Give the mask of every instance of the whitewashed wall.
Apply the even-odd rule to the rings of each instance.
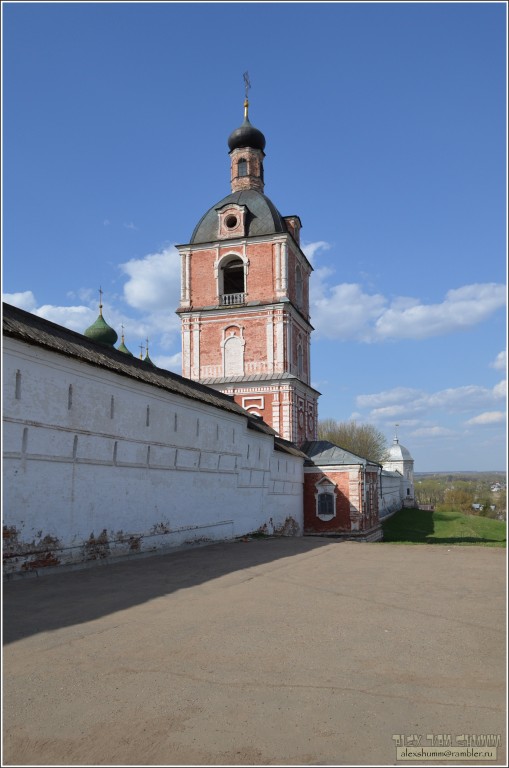
[[[247,428],[247,418],[222,410],[11,338],[4,338],[4,467],[4,546],[6,572],[33,570],[46,566],[80,562],[161,549],[195,541],[233,538],[261,528],[269,532],[301,533],[303,520],[303,459],[275,450],[272,437]]]
[[[381,520],[393,514],[402,508],[402,487],[403,477],[397,472],[391,472],[383,470],[380,479],[381,490],[379,504],[379,518]]]

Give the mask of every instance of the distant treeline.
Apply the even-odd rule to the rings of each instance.
[[[506,473],[493,471],[495,472],[455,472],[415,473],[415,496],[417,504],[426,505],[433,505],[437,511],[451,510],[465,514],[472,514],[501,519],[506,519]]]

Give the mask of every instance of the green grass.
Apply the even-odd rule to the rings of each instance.
[[[459,545],[478,545],[494,547],[505,547],[506,541],[506,522],[477,516],[460,514],[452,511],[432,512],[416,509],[402,509],[383,524],[383,541],[394,543],[413,543]]]

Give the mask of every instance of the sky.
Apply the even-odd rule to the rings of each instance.
[[[415,472],[504,470],[506,466],[506,277],[507,253],[506,6],[505,2],[403,3],[163,3],[2,3],[3,53],[2,155],[3,163],[3,300],[82,333],[98,316],[99,286],[103,291],[103,315],[137,356],[148,337],[150,358],[161,367],[181,373],[180,323],[175,311],[180,299],[180,261],[174,244],[187,243],[201,215],[230,192],[227,137],[243,120],[244,71],[251,77],[249,120],[266,135],[265,192],[282,214],[300,216],[302,247],[311,262],[312,385],[321,392],[318,417],[375,425],[391,443],[396,432],[415,460]]]

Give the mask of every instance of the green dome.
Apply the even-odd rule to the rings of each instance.
[[[109,326],[104,319],[101,312],[97,319],[90,327],[85,330],[84,335],[91,340],[104,345],[113,347],[118,340],[118,336],[114,329]]]
[[[121,342],[117,349],[119,351],[130,356],[134,356],[133,355],[128,348],[127,348],[125,344],[124,331],[124,327],[122,324],[122,331]]]
[[[133,354],[129,351],[127,347],[125,345],[123,340],[120,345],[117,347],[118,351],[122,351],[121,352],[130,356],[133,356]]]
[[[155,367],[154,363],[153,363],[148,354],[148,352],[147,351],[145,358],[144,357],[144,362],[147,363],[152,366]]]

